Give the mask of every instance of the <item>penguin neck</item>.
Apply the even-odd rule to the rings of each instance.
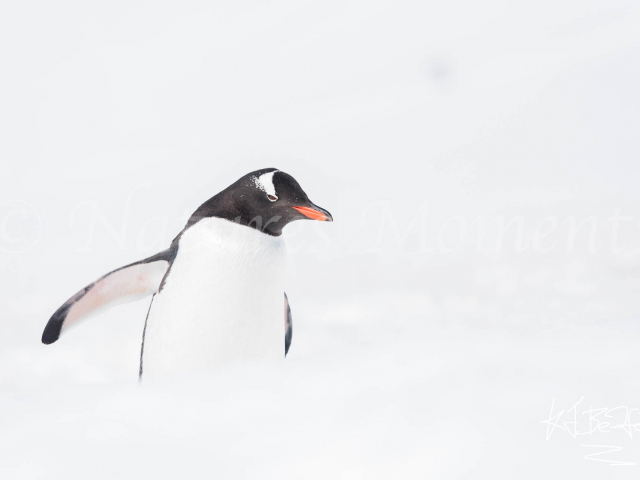
[[[239,195],[229,187],[205,202],[194,212],[188,221],[185,230],[205,218],[220,218],[258,231],[264,234],[272,236],[280,236],[285,225],[286,221],[279,216],[269,217],[261,215],[256,215],[243,206],[243,203],[236,198]]]

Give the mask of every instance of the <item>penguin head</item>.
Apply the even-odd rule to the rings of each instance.
[[[269,168],[250,173],[243,178],[248,178],[250,193],[248,205],[252,212],[263,219],[263,230],[267,233],[279,235],[283,227],[295,220],[308,219],[333,222],[333,218],[328,211],[316,205],[312,202],[296,180],[291,175],[273,168]]]
[[[332,216],[328,211],[312,203],[307,195],[296,180],[290,175],[274,168],[265,168],[247,174],[199,207],[188,222],[187,226],[196,222],[201,218],[211,216],[223,218],[254,228],[270,235],[277,236],[281,235],[283,228],[292,221],[307,219],[333,222]]]

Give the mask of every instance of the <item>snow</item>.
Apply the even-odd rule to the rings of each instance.
[[[640,467],[640,387],[636,349],[640,334],[640,199],[637,131],[640,123],[640,9],[636,2],[559,0],[519,5],[491,0],[479,2],[321,2],[41,3],[5,2],[0,8],[0,154],[3,169],[0,184],[0,479],[130,478],[400,478],[636,478]],[[294,176],[312,200],[332,213],[335,222],[297,222],[284,229],[289,255],[287,289],[294,320],[293,342],[286,362],[232,365],[170,382],[137,384],[137,369],[147,301],[120,306],[82,325],[49,347],[39,342],[48,317],[72,294],[102,274],[165,249],[198,205],[249,171],[273,166]]]

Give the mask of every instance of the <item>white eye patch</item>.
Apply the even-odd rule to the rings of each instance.
[[[278,199],[273,182],[273,175],[279,170],[275,170],[270,172],[262,174],[258,177],[253,177],[253,181],[257,188],[265,192],[271,201],[275,201]]]

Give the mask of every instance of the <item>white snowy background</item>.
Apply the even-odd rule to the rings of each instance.
[[[12,0],[0,7],[0,479],[254,479],[637,478],[640,474],[640,8],[636,1],[604,0],[370,2],[366,1],[38,2]],[[165,249],[198,205],[249,171],[274,166],[295,176],[314,202],[332,212],[336,223],[298,222],[285,229],[289,252],[288,292],[293,309],[294,333],[289,358],[277,365],[240,364],[160,385],[137,385],[140,340],[149,300],[121,306],[83,325],[49,347],[39,341],[48,318],[69,296],[105,272]]]

